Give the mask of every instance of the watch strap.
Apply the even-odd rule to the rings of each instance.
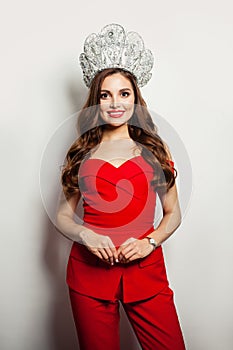
[[[157,244],[155,240],[151,237],[146,236],[146,237],[143,238],[149,239],[148,240],[151,245],[153,245],[154,251],[156,249],[158,245]]]

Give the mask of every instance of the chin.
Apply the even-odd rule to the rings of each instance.
[[[116,126],[122,125],[127,123],[129,121],[130,117],[120,118],[112,118],[110,119],[109,117],[105,118],[107,117],[101,119],[105,122],[103,123],[105,123],[109,125]]]
[[[122,122],[118,121],[119,122],[115,121],[117,122],[106,122],[106,125],[113,127],[117,127],[122,126],[126,124],[126,122]]]

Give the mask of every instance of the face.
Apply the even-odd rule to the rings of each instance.
[[[126,123],[131,117],[133,113],[134,109],[134,102],[135,98],[134,94],[133,87],[130,81],[120,73],[115,73],[111,75],[106,77],[103,82],[101,87],[100,98],[100,111],[101,117],[107,124],[114,125],[118,126]]]

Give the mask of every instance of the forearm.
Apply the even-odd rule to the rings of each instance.
[[[78,224],[70,217],[61,213],[57,215],[57,226],[59,230],[66,238],[84,245],[90,252],[94,254],[99,258],[112,265],[118,260],[117,251],[109,237],[100,235],[91,230],[83,225]]]
[[[147,236],[154,238],[158,246],[160,245],[170,237],[176,230],[180,225],[181,223],[181,215],[179,210],[178,210],[174,212],[169,212],[164,215],[163,218],[157,228]]]
[[[57,217],[56,225],[60,232],[67,238],[73,241],[75,241],[79,243],[82,243],[82,237],[81,239],[82,234],[84,231],[88,231],[89,230],[82,225],[83,224],[78,224],[71,218],[67,216],[62,214],[58,214]]]

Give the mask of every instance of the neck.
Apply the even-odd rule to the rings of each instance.
[[[129,125],[125,124],[118,126],[106,124],[103,132],[102,141],[109,140],[126,139],[130,139],[130,136],[128,130],[128,126]]]

